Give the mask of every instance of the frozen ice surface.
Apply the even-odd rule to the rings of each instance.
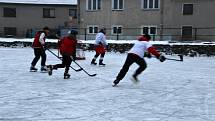
[[[135,85],[130,81],[130,77],[137,67],[134,63],[125,78],[120,82],[118,87],[112,87],[111,84],[125,60],[127,54],[111,53],[107,53],[103,61],[108,65],[105,67],[91,66],[90,61],[95,52],[85,52],[87,60],[76,61],[90,73],[97,73],[97,77],[90,77],[82,72],[76,72],[70,69],[71,79],[63,80],[63,69],[56,70],[51,77],[46,73],[34,72],[29,72],[30,63],[33,58],[33,50],[29,48],[0,48],[0,121],[215,121],[215,68],[214,57],[199,57],[195,58],[185,57],[184,62],[168,61],[161,63],[155,59],[146,59],[148,66],[145,72],[139,76],[140,84]],[[47,64],[55,64],[61,62],[56,58],[47,51]],[[36,66],[40,69],[40,60]],[[177,56],[169,56],[172,58],[177,58]],[[73,64],[71,65],[75,68],[79,68]],[[51,50],[56,53],[56,50]]]

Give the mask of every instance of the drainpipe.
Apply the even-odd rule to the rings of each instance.
[[[163,33],[164,19],[164,0],[160,0],[160,41],[163,41]]]
[[[81,9],[80,5],[81,6],[80,2],[81,3],[80,1],[82,0],[77,0],[77,18],[78,22],[77,20],[78,23],[77,28],[79,32],[78,31],[79,35],[78,33],[79,39],[82,38],[81,36],[82,32],[81,34],[82,31],[80,26],[81,24],[81,18],[80,13]]]
[[[78,19],[78,24],[79,26],[81,22],[80,18],[81,20],[80,15],[80,0],[77,0],[77,11],[78,17],[77,15]]]

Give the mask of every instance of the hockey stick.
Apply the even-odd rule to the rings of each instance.
[[[83,68],[75,61],[74,61],[73,57],[72,59],[73,61],[76,65],[80,67],[80,69],[84,71],[87,75],[92,77],[98,75],[96,74],[90,74]]]
[[[178,55],[179,57],[179,59],[170,58],[166,58],[166,60],[179,61],[183,62],[183,55]],[[155,58],[157,57],[153,56],[151,56]]]
[[[46,50],[47,50],[51,53],[56,57],[61,60],[63,60],[59,57],[53,52],[47,48]],[[83,68],[77,69],[76,69],[71,66],[70,66],[73,70],[77,72],[82,71]]]
[[[179,61],[183,62],[183,55],[178,55],[179,57],[179,59],[167,58],[165,59],[168,60]]]

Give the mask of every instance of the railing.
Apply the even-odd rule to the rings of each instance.
[[[215,41],[215,27],[210,27],[212,28],[193,28],[187,32],[187,31],[182,32],[182,29],[180,28],[157,28],[155,34],[151,34],[152,40],[157,40],[161,41],[165,40],[172,41]],[[114,40],[136,40],[136,39],[139,35],[143,34],[143,30],[140,29],[142,28],[124,28],[121,30],[116,31],[116,32],[114,35],[111,28],[107,28],[106,30],[107,30],[106,35],[107,39]],[[82,28],[80,29],[79,30],[79,38],[83,40],[91,40],[95,39],[95,37],[96,33],[93,34],[88,32],[90,31],[86,28]],[[120,31],[121,31],[121,33],[117,33]],[[148,31],[150,31],[149,29]],[[183,32],[183,36],[182,34]]]
[[[151,33],[152,39],[153,41],[157,40],[162,41],[166,40],[171,41],[215,41],[215,27],[207,27],[203,28],[193,28],[190,30],[184,30],[183,32],[181,28],[157,28],[155,32],[155,34]],[[118,30],[113,33],[113,30],[110,28],[106,28],[107,33],[106,35],[107,39],[112,40],[136,40],[139,35],[143,34],[143,29],[139,28],[122,28],[122,30]],[[4,28],[1,28],[0,26],[0,37],[12,37],[31,38],[35,36],[36,31],[40,30],[42,29],[30,29],[23,31],[25,30],[20,31],[19,29],[16,30],[16,34],[10,34],[10,32],[5,33]],[[80,29],[75,28],[77,29],[79,33],[77,37],[78,39],[85,40],[94,40],[95,38],[96,33],[89,33],[89,29],[85,28],[78,28]],[[50,36],[52,39],[55,35],[55,33],[60,29],[52,29]],[[64,33],[61,33],[65,36],[70,28],[62,28],[60,30]],[[97,33],[100,30],[96,30]],[[151,31],[149,30],[148,30],[149,32]]]

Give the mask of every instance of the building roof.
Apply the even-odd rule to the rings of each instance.
[[[44,5],[48,4],[61,5],[77,5],[77,0],[0,0],[0,3],[8,3],[23,4],[46,4]]]

